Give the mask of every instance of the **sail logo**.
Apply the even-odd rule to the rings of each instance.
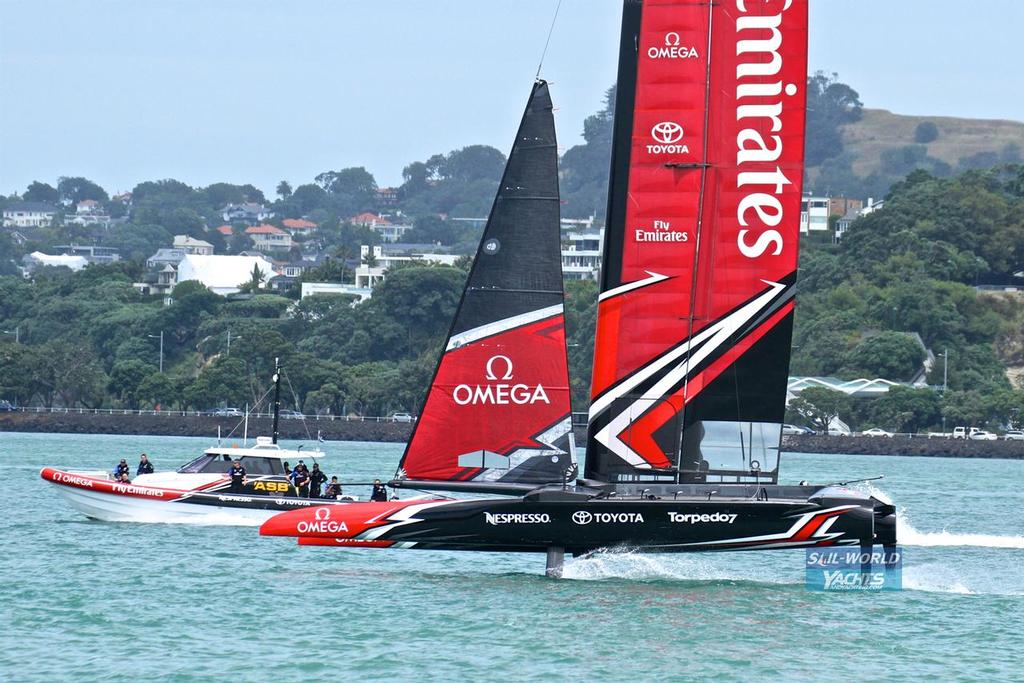
[[[634,237],[636,242],[669,242],[680,243],[689,241],[689,236],[687,232],[673,229],[670,221],[660,220],[655,220],[653,223],[654,230],[646,230],[637,227],[634,231]]]
[[[675,523],[687,523],[691,524],[706,523],[725,523],[730,524],[734,523],[738,516],[737,514],[729,514],[716,512],[711,514],[684,514],[673,512],[668,512],[669,520]]]
[[[552,522],[549,514],[545,513],[494,513],[484,512],[486,524],[492,525],[515,524],[544,524]]]
[[[575,524],[583,526],[592,523],[643,523],[644,519],[641,513],[632,512],[612,513],[603,512],[593,513],[583,510],[574,512],[570,517]]]
[[[476,385],[460,384],[455,387],[452,394],[454,402],[460,406],[473,405],[532,405],[538,403],[551,403],[546,391],[541,384],[531,385],[512,382],[514,375],[514,367],[511,359],[503,355],[494,355],[485,364],[485,378],[489,383]]]
[[[304,520],[297,523],[296,528],[299,533],[329,533],[334,534],[340,532],[349,532],[347,525],[344,521],[335,521],[330,519],[330,509],[325,507],[320,507],[315,510],[314,521],[308,522]]]
[[[648,57],[652,59],[686,59],[699,57],[697,51],[694,47],[680,46],[680,37],[678,33],[674,32],[665,33],[664,46],[651,46],[647,52]]]
[[[672,121],[664,121],[656,124],[651,128],[650,135],[656,144],[646,144],[648,154],[670,154],[689,153],[688,144],[677,144],[684,138],[684,128],[679,124]]]
[[[737,4],[743,14],[736,19],[736,120],[741,127],[736,136],[736,185],[742,194],[735,210],[740,229],[736,237],[737,250],[746,258],[755,259],[768,254],[775,256],[782,254],[785,241],[777,226],[785,225],[783,204],[780,198],[789,192],[784,188],[794,183],[785,174],[780,165],[783,154],[783,110],[798,108],[788,104],[782,95],[792,97],[800,90],[794,82],[785,83],[795,74],[784,76],[781,26],[784,12],[790,8],[791,1],[787,1],[779,12],[773,15],[758,14],[760,7],[748,9],[742,1]]]

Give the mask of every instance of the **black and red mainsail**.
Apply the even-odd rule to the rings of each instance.
[[[406,485],[421,482],[536,484],[563,480],[575,467],[570,447],[571,413],[564,324],[556,138],[548,85],[540,80],[534,84],[450,332],[421,413],[403,457],[395,484]]]
[[[807,19],[807,0],[733,0],[723,1],[645,0],[624,2],[605,257],[599,306],[586,465],[588,478],[603,480],[665,479],[685,482],[776,478],[791,342],[804,143]]]

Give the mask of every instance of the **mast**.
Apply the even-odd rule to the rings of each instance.
[[[805,106],[807,1],[727,3],[685,0],[624,1],[602,292],[599,301],[586,463],[588,478],[607,481],[644,479],[685,482],[709,481],[713,476],[776,478],[788,370],[797,252]],[[759,475],[751,475],[750,455],[760,454]]]
[[[280,392],[280,378],[281,370],[279,358],[275,357],[275,368],[273,377],[274,387],[273,414],[272,443],[276,445],[278,443],[279,433]]]
[[[394,485],[436,482],[459,489],[558,482],[576,466],[568,447],[571,413],[564,321],[556,138],[548,83],[538,80],[533,86],[453,322],[422,409],[399,466]]]

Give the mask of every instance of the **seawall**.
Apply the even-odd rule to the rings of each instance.
[[[219,425],[224,439],[234,429],[231,439],[241,439],[242,429],[237,418],[222,418],[207,416],[184,416],[167,413],[156,415],[139,415],[0,412],[0,431],[54,433],[189,436],[216,437]],[[969,458],[1024,459],[1024,441],[982,441],[896,437],[852,437],[799,435],[783,437],[783,450],[789,452]],[[279,425],[280,436],[286,439],[316,438],[318,430],[325,440],[385,442],[406,442],[411,432],[412,424],[368,421],[306,420],[281,419]],[[269,435],[273,426],[270,418],[255,418],[249,420],[249,436]],[[585,429],[577,428],[574,433],[578,447],[586,445]]]

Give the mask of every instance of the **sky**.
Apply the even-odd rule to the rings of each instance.
[[[558,0],[92,0],[0,0],[0,193],[20,192],[34,179],[55,185],[59,176],[86,176],[114,194],[145,180],[174,178],[198,187],[215,182],[254,183],[270,196],[282,178],[297,186],[326,170],[365,165],[381,186],[399,184],[405,164],[470,144],[489,144],[507,153],[538,64]],[[858,91],[865,106],[907,114],[1024,120],[1024,86],[1017,35],[1024,22],[1024,2],[1017,0],[810,0],[810,70],[832,71]],[[584,117],[599,109],[615,74],[621,0],[563,0],[541,73],[551,84],[562,150],[580,143]]]

